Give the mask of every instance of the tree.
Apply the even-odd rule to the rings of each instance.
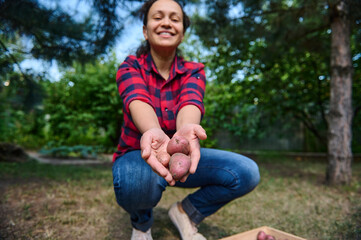
[[[68,64],[78,59],[81,62],[85,62],[95,58],[99,54],[103,53],[113,44],[115,39],[119,34],[122,28],[119,17],[116,13],[117,0],[109,1],[93,0],[93,11],[86,18],[81,20],[77,20],[72,16],[61,8],[57,7],[46,6],[38,0],[0,0],[0,30],[2,35],[11,38],[17,35],[31,42],[29,51],[24,53],[28,54],[37,59],[51,60],[55,59],[63,63]],[[3,51],[12,53],[12,49],[3,42],[1,42],[1,47]]]
[[[269,116],[275,113],[280,116],[290,116],[301,121],[316,137],[328,147],[329,165],[327,172],[327,179],[329,183],[349,183],[351,179],[351,163],[352,159],[351,144],[351,123],[352,119],[351,100],[351,77],[353,72],[351,58],[356,62],[359,58],[357,54],[361,51],[360,41],[354,41],[361,38],[360,26],[361,22],[361,3],[357,1],[321,1],[299,0],[288,1],[280,0],[268,1],[264,0],[256,1],[248,0],[236,1],[215,0],[217,1],[205,1],[208,11],[205,16],[198,15],[195,19],[195,31],[201,38],[204,45],[212,49],[216,49],[217,55],[226,55],[221,62],[215,60],[213,69],[217,76],[217,81],[234,81],[251,90],[246,94],[249,98],[258,100],[258,107],[264,110],[268,110]],[[346,54],[341,60],[335,49],[343,50]],[[322,129],[328,129],[332,136],[326,134]],[[355,106],[354,117],[359,108]],[[327,86],[332,91],[325,91]],[[355,52],[352,58],[351,49]],[[343,35],[344,39],[336,38]],[[334,82],[339,84],[344,87],[337,86]],[[335,142],[339,143],[336,149]]]
[[[331,82],[330,109],[328,119],[329,124],[328,151],[328,158],[329,162],[327,174],[327,178],[330,183],[350,183],[351,179],[351,170],[352,152],[351,148],[352,134],[351,126],[352,120],[352,81],[353,69],[351,55],[350,32],[351,25],[350,4],[347,0],[341,0],[331,5],[331,29],[332,33],[331,40]]]

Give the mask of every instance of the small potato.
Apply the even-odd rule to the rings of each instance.
[[[257,240],[266,240],[267,235],[264,231],[260,231],[257,236]]]
[[[163,166],[167,168],[168,168],[170,159],[170,155],[168,153],[164,152],[161,152],[156,155],[156,156],[159,162],[162,163]]]
[[[167,152],[171,155],[173,155],[175,153],[182,153],[186,155],[190,154],[189,153],[189,141],[185,138],[181,136],[173,136],[170,140],[167,146]]]
[[[169,164],[169,170],[171,174],[175,180],[179,180],[187,174],[189,170],[191,163],[190,157],[182,153],[176,153],[171,156]]]
[[[267,235],[265,240],[276,240],[274,236],[270,235]]]

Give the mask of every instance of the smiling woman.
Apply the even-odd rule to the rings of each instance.
[[[169,186],[174,186],[186,188],[200,188],[195,192],[189,195],[181,202],[174,203],[169,210],[169,217],[178,229],[183,240],[205,240],[204,236],[199,233],[196,227],[204,218],[214,213],[227,203],[250,192],[257,186],[260,177],[257,165],[251,159],[235,153],[212,149],[200,148],[199,140],[207,139],[206,133],[200,124],[204,111],[203,99],[205,92],[206,79],[203,64],[185,60],[176,52],[183,39],[190,22],[182,7],[177,1],[169,0],[152,0],[146,2],[141,9],[141,16],[143,20],[143,35],[146,41],[137,49],[137,56],[129,55],[118,69],[116,79],[119,93],[123,102],[124,121],[117,150],[113,157],[113,183],[117,203],[130,214],[131,222],[133,229],[132,240],[141,239],[152,240],[150,229],[153,223],[153,209],[160,201],[163,191]],[[189,144],[185,158],[190,159],[189,169],[183,177],[179,179],[172,175],[166,163],[177,153],[167,152],[167,147],[171,139],[183,137]],[[162,162],[158,160],[158,156],[165,156],[169,158]]]

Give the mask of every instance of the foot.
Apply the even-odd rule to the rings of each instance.
[[[131,239],[132,240],[153,240],[152,236],[151,235],[151,230],[150,228],[147,232],[143,232],[134,228],[133,229]]]
[[[169,216],[174,225],[176,226],[181,236],[182,240],[206,240],[206,238],[198,232],[198,229],[196,228],[196,224],[191,221],[188,216],[184,211],[180,203],[174,203],[171,207],[168,213]]]

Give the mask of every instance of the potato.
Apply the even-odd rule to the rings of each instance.
[[[260,231],[257,236],[257,240],[266,240],[267,235],[264,231]]]
[[[163,166],[167,168],[168,168],[170,159],[170,155],[166,152],[161,152],[156,155],[156,156],[159,162],[162,163]]]
[[[276,240],[274,236],[270,235],[267,235],[266,238],[266,240]]]
[[[171,174],[175,180],[179,180],[186,175],[189,171],[189,170],[191,163],[190,157],[182,153],[175,153],[171,156],[169,164],[169,170]]]
[[[171,155],[173,155],[175,153],[182,153],[186,155],[190,154],[189,153],[189,141],[185,138],[181,136],[173,136],[170,140],[167,146],[167,152]]]

